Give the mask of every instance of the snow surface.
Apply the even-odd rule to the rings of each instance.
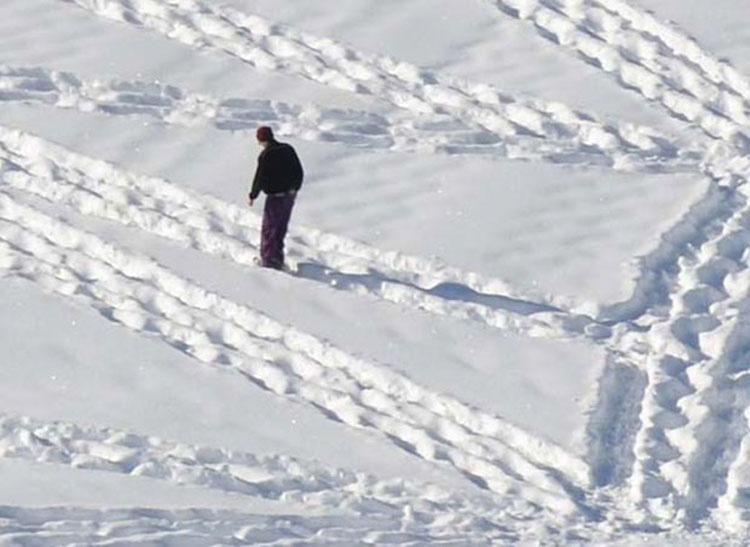
[[[748,393],[750,258],[750,99],[748,11],[741,1],[637,0],[386,0],[3,0],[0,11],[0,545],[489,544],[737,545],[750,542],[750,397]],[[257,269],[260,210],[246,208],[245,196],[255,163],[254,129],[268,123],[297,148],[308,173],[287,240],[290,273]]]

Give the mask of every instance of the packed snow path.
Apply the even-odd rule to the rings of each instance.
[[[38,68],[0,67],[0,103],[19,102],[76,109],[85,112],[100,112],[112,115],[140,115],[154,118],[163,123],[191,126],[206,122],[221,130],[253,132],[260,124],[276,125],[278,135],[339,144],[366,149],[421,152],[430,151],[443,154],[467,154],[528,160],[543,160],[555,163],[606,165],[622,171],[667,172],[688,172],[697,169],[698,151],[684,150],[654,129],[624,123],[631,132],[653,136],[670,154],[656,154],[651,147],[644,151],[628,147],[598,145],[596,138],[610,139],[619,131],[587,113],[576,113],[561,102],[545,108],[556,109],[565,139],[552,139],[553,135],[522,134],[513,136],[465,121],[457,114],[439,112],[434,114],[399,112],[392,115],[380,115],[368,112],[318,108],[313,105],[296,105],[273,101],[232,98],[219,99],[208,95],[188,92],[173,85],[122,81],[82,80],[74,74]],[[563,112],[570,114],[564,119]]]
[[[750,80],[674,26],[623,0],[491,0],[496,13],[531,23],[544,38],[615,77],[618,83],[706,136],[694,142],[647,127],[580,112],[564,104],[517,96],[338,43],[223,6],[191,0],[61,0],[97,15],[156,32],[190,46],[224,52],[256,68],[309,80],[359,95],[377,96],[395,108],[389,115],[235,98],[216,98],[165,84],[87,79],[49,67],[0,66],[0,101],[156,119],[167,125],[209,124],[221,130],[246,131],[261,123],[279,124],[282,134],[376,150],[495,156],[642,172],[698,172],[713,180],[707,193],[644,259],[632,297],[603,309],[598,318],[574,312],[575,303],[554,295],[522,293],[504,282],[429,259],[384,250],[308,228],[296,228],[289,245],[296,275],[368,298],[530,337],[585,341],[607,348],[608,361],[589,420],[585,460],[488,412],[429,389],[375,361],[359,357],[182,278],[150,258],[121,248],[37,210],[38,199],[139,230],[243,266],[252,265],[259,219],[238,207],[162,179],[137,174],[23,132],[0,126],[0,276],[27,279],[44,290],[86,304],[125,328],[159,339],[207,365],[229,369],[278,396],[306,404],[351,427],[366,430],[436,465],[452,467],[486,491],[486,497],[455,495],[405,481],[395,487],[349,470],[333,470],[281,456],[272,458],[164,441],[133,433],[0,414],[0,456],[157,479],[261,498],[350,510],[352,515],[301,519],[220,511],[38,510],[0,506],[0,541],[58,544],[64,542],[158,541],[239,543],[290,538],[311,543],[510,542],[533,538],[555,542],[567,526],[569,539],[618,537],[625,530],[730,529],[734,541],[746,537],[750,515],[750,410],[748,352],[750,277]],[[534,518],[549,524],[546,537],[527,522]],[[459,288],[463,298],[451,298],[445,287]]]
[[[305,530],[313,523],[326,523],[340,532],[354,526],[351,537],[355,539],[366,531],[376,541],[395,542],[397,532],[403,532],[404,543],[419,537],[446,540],[475,536],[479,540],[514,539],[516,535],[501,525],[515,511],[512,506],[502,508],[503,501],[487,496],[485,500],[448,493],[433,487],[428,489],[403,481],[385,482],[361,473],[333,469],[283,456],[263,457],[215,448],[192,446],[118,430],[103,430],[66,423],[44,423],[24,417],[4,416],[0,418],[0,451],[5,457],[28,461],[55,462],[75,468],[142,477],[269,500],[280,500],[322,508],[336,508],[342,514],[335,518],[291,519],[300,530]],[[34,515],[35,511],[16,511],[0,509],[3,532],[15,541],[39,533],[39,529],[19,525]],[[233,520],[238,540],[251,541],[255,534],[270,534],[272,530],[247,524],[254,517],[237,515]],[[154,540],[147,515],[149,511],[142,510],[132,516],[150,539]],[[177,534],[174,515],[162,514],[169,532]],[[316,527],[309,532],[323,543],[330,541],[331,537]],[[82,523],[80,529],[68,529],[71,538],[86,531]],[[492,522],[495,530],[488,535],[483,523]],[[45,519],[36,525],[54,529]],[[65,520],[74,521],[73,514],[67,514]],[[286,531],[276,530],[280,538]],[[258,518],[260,524],[270,520]],[[363,520],[356,515],[368,515]]]
[[[81,213],[119,222],[227,259],[245,266],[253,266],[260,234],[259,219],[244,209],[204,195],[198,195],[168,181],[124,172],[112,165],[76,154],[29,135],[0,128],[0,175],[7,186],[55,202],[65,203]],[[607,337],[609,329],[588,317],[559,309],[567,303],[543,296],[519,294],[505,282],[456,269],[432,260],[379,250],[341,237],[296,227],[289,244],[290,261],[297,276],[327,283],[337,289],[372,295],[407,307],[484,323],[508,331],[549,338],[567,338],[579,336]],[[460,301],[450,297],[449,287],[466,295]]]
[[[544,36],[569,49],[617,78],[622,85],[661,105],[671,113],[695,124],[713,137],[733,141],[745,148],[750,144],[748,135],[750,82],[727,63],[718,60],[700,48],[696,42],[674,27],[660,22],[650,14],[623,0],[491,0],[502,11],[534,24]]]
[[[477,84],[443,76],[389,57],[368,55],[326,38],[318,37],[231,9],[198,2],[145,1],[131,2],[112,0],[92,2],[87,0],[61,0],[71,2],[102,16],[153,30],[191,46],[217,49],[262,70],[281,72],[354,93],[376,96],[407,112],[422,115],[444,115],[460,126],[468,122],[478,136],[474,143],[464,140],[458,151],[471,151],[476,144],[497,142],[498,135],[505,142],[509,157],[547,157],[559,161],[568,161],[571,156],[584,156],[581,161],[603,161],[609,165],[626,166],[652,159],[669,163],[677,152],[673,143],[652,129],[625,122],[601,123],[559,102],[552,103],[511,96],[485,84]],[[526,135],[536,137],[538,141],[524,144]],[[585,159],[591,149],[596,151],[593,159]]]
[[[367,363],[305,333],[280,324],[258,312],[218,296],[162,268],[147,257],[130,255],[94,236],[65,225],[0,193],[0,240],[6,242],[6,270],[11,274],[30,279],[62,295],[82,296],[105,316],[137,331],[152,332],[202,362],[235,368],[239,374],[279,395],[303,399],[351,426],[373,428],[398,441],[423,458],[451,463],[495,492],[516,492],[517,486],[536,503],[572,511],[576,505],[567,497],[566,488],[585,486],[588,479],[586,465],[553,445],[542,442],[498,418],[474,410],[441,394],[431,393],[381,365]],[[546,470],[567,460],[568,471],[549,474]]]

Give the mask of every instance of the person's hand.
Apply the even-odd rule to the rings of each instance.
[[[247,201],[249,206],[252,207],[254,203],[255,200],[252,198],[250,197],[249,196]]]

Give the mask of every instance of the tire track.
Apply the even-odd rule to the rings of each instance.
[[[743,187],[746,174],[735,170],[723,185],[717,183],[644,263],[643,279],[633,299],[616,310],[619,317],[637,321],[645,331],[621,331],[612,352],[634,363],[645,360],[648,380],[641,403],[640,428],[634,438],[635,459],[631,478],[634,498],[647,513],[661,522],[676,520],[698,526],[717,505],[729,521],[742,522],[746,500],[747,420],[745,314],[742,303],[748,294],[746,250],[750,243],[748,212]],[[709,136],[729,142],[729,162],[739,161],[738,153],[750,149],[747,81],[726,63],[718,62],[677,29],[620,0],[505,0],[493,3],[517,18],[530,19],[544,36],[570,48],[645,97],[662,105],[675,116],[699,125]],[[470,112],[472,121],[509,138],[524,135],[553,139],[558,126],[541,123],[519,108],[509,109],[504,97],[499,100],[503,116],[494,130],[474,101],[493,103],[460,81],[423,79],[424,72],[351,75],[362,68],[362,54],[342,48],[307,72],[293,64],[321,50],[314,38],[251,17],[234,26],[229,10],[213,9],[196,2],[174,2],[167,0],[135,0],[131,2],[70,0],[102,15],[153,29],[184,42],[218,48],[260,67],[281,71],[356,92],[371,92],[390,78],[407,83],[407,94],[385,96],[391,103],[409,111],[455,116]],[[602,482],[623,480],[625,466],[617,466]],[[705,168],[711,174],[725,167],[714,163]],[[243,41],[251,48],[238,54],[237,45]],[[249,41],[239,34],[258,31]],[[448,87],[429,88],[449,81]],[[596,146],[601,150],[607,148],[601,140]]]
[[[622,0],[490,0],[491,4],[512,17],[530,21],[542,36],[574,52],[589,63],[614,76],[622,86],[635,91],[650,101],[659,103],[674,116],[695,124],[710,136],[732,142],[740,149],[749,150],[750,109],[747,101],[748,82],[726,63],[717,61],[694,41],[672,27],[659,23],[654,17]]]
[[[721,144],[713,146],[702,169],[714,181],[706,194],[675,227],[663,236],[661,245],[643,260],[643,272],[632,298],[604,312],[616,323],[627,319],[638,329],[614,330],[615,336],[607,343],[617,366],[609,366],[602,378],[599,403],[591,418],[589,434],[590,451],[589,462],[601,487],[629,482],[632,499],[648,518],[668,527],[676,521],[694,528],[707,520],[717,503],[723,510],[723,518],[737,527],[743,518],[743,453],[739,448],[747,428],[743,414],[747,412],[747,398],[740,394],[744,379],[738,359],[743,355],[737,348],[746,324],[741,311],[749,293],[741,281],[748,274],[750,237],[750,207],[747,177],[750,172],[750,159],[738,155],[733,147]],[[632,401],[622,401],[622,390],[631,391]],[[631,445],[632,453],[622,447]]]
[[[590,157],[592,151],[601,156],[604,163],[615,166],[628,166],[641,161],[659,163],[673,161],[679,154],[679,147],[649,128],[628,123],[601,123],[560,103],[511,97],[485,84],[477,84],[443,76],[388,57],[367,55],[330,39],[317,37],[242,12],[197,1],[155,0],[61,0],[78,6],[100,16],[151,30],[192,47],[203,47],[222,51],[259,69],[276,71],[347,91],[377,97],[399,108],[418,115],[448,114],[453,120],[469,120],[472,127],[486,130],[509,142],[519,136],[533,136],[560,149],[574,149],[574,156],[582,151]],[[557,161],[570,162],[570,156],[563,156]]]
[[[0,237],[16,255],[11,271],[42,286],[46,290],[86,302],[106,317],[136,331],[151,334],[200,361],[214,366],[229,367],[249,380],[274,393],[315,406],[330,417],[351,426],[378,432],[423,459],[450,465],[484,487],[496,493],[511,494],[569,515],[579,512],[582,493],[588,481],[588,466],[558,447],[535,438],[499,418],[470,407],[450,397],[428,391],[394,371],[350,355],[310,335],[281,324],[260,313],[209,292],[163,268],[144,256],[135,256],[18,203],[5,194],[0,194]]]
[[[259,456],[218,448],[189,445],[115,429],[87,427],[61,422],[45,422],[26,417],[0,415],[0,458],[4,457],[90,470],[145,477],[181,485],[189,485],[256,498],[303,505],[312,509],[332,510],[367,519],[398,531],[407,515],[413,532],[426,537],[444,536],[448,531],[461,537],[481,536],[487,531],[482,527],[476,528],[479,522],[493,523],[492,530],[502,536],[503,524],[512,518],[512,507],[493,497],[466,496],[447,492],[433,485],[414,484],[406,480],[380,480],[364,473],[328,468],[287,456]]]
[[[102,161],[84,157],[27,134],[0,128],[0,172],[0,176],[8,187],[28,192],[50,201],[66,204],[83,214],[95,216],[138,228],[207,253],[214,254],[243,266],[253,267],[260,235],[257,218],[240,208],[211,197],[196,194],[165,180],[131,174]],[[341,290],[385,300],[403,307],[460,319],[475,321],[511,332],[537,337],[567,339],[581,337],[600,339],[609,336],[609,328],[585,316],[567,312],[541,298],[535,301],[514,291],[503,282],[437,264],[429,260],[381,251],[334,236],[294,227],[289,245],[289,258],[298,276]]]
[[[697,67],[704,78],[731,91],[745,100],[750,99],[750,81],[727,61],[720,60],[714,55],[700,46],[696,40],[688,35],[676,25],[659,20],[654,15],[632,3],[622,0],[594,0],[598,4],[627,23],[634,29],[648,36],[653,40],[658,42],[671,52],[673,56],[681,59]]]
[[[729,214],[718,217],[693,239],[677,260],[677,269],[667,279],[670,286],[668,295],[669,305],[666,317],[653,317],[647,320],[654,324],[646,335],[631,335],[626,343],[631,354],[644,355],[648,382],[641,408],[641,427],[635,439],[636,458],[631,479],[634,499],[651,514],[662,520],[678,519],[692,526],[697,525],[707,517],[726,487],[730,464],[737,452],[745,426],[742,418],[750,399],[740,395],[739,383],[732,380],[732,375],[741,372],[742,346],[747,323],[737,312],[749,295],[750,285],[742,281],[748,274],[750,238],[750,205],[747,200],[747,184],[742,184],[727,195]]]
[[[184,509],[170,510],[146,508],[111,509],[96,509],[77,507],[23,508],[0,506],[0,543],[11,545],[57,546],[64,545],[110,546],[115,545],[272,545],[295,543],[309,545],[339,545],[368,544],[413,545],[415,541],[456,541],[461,539],[449,534],[445,537],[421,536],[390,521],[358,517],[306,517],[295,515],[267,515],[221,510],[199,509]],[[503,539],[515,539],[515,534],[496,534]],[[488,541],[477,538],[479,545],[490,545]]]
[[[491,158],[504,157],[512,159],[590,165],[607,164],[620,171],[681,172],[693,170],[697,165],[694,151],[677,158],[653,157],[639,157],[623,149],[615,149],[615,155],[601,151],[593,152],[575,139],[550,142],[535,137],[519,136],[509,139],[476,124],[468,124],[453,116],[445,114],[411,114],[404,112],[384,115],[362,111],[319,108],[313,105],[296,105],[273,101],[233,98],[221,99],[204,94],[193,93],[171,85],[133,81],[82,80],[74,74],[41,68],[0,66],[0,103],[20,102],[120,116],[148,116],[168,125],[192,126],[206,124],[221,130],[254,132],[258,125],[274,125],[279,135],[320,142],[335,143],[356,148],[422,153],[479,155]],[[608,129],[587,114],[586,128],[598,127],[604,134]]]
[[[740,439],[736,458],[728,466],[728,471],[726,481],[726,489],[717,502],[716,516],[723,526],[735,534],[743,534],[747,539],[747,523],[750,519],[750,433],[750,412],[744,411],[744,423],[736,425],[744,432],[744,436]],[[737,387],[741,387],[746,393],[747,389],[747,377],[743,374],[735,374],[732,379]]]

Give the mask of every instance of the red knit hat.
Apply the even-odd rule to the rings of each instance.
[[[257,140],[262,143],[272,141],[274,140],[274,135],[271,127],[266,126],[262,126],[257,129],[256,136]]]

